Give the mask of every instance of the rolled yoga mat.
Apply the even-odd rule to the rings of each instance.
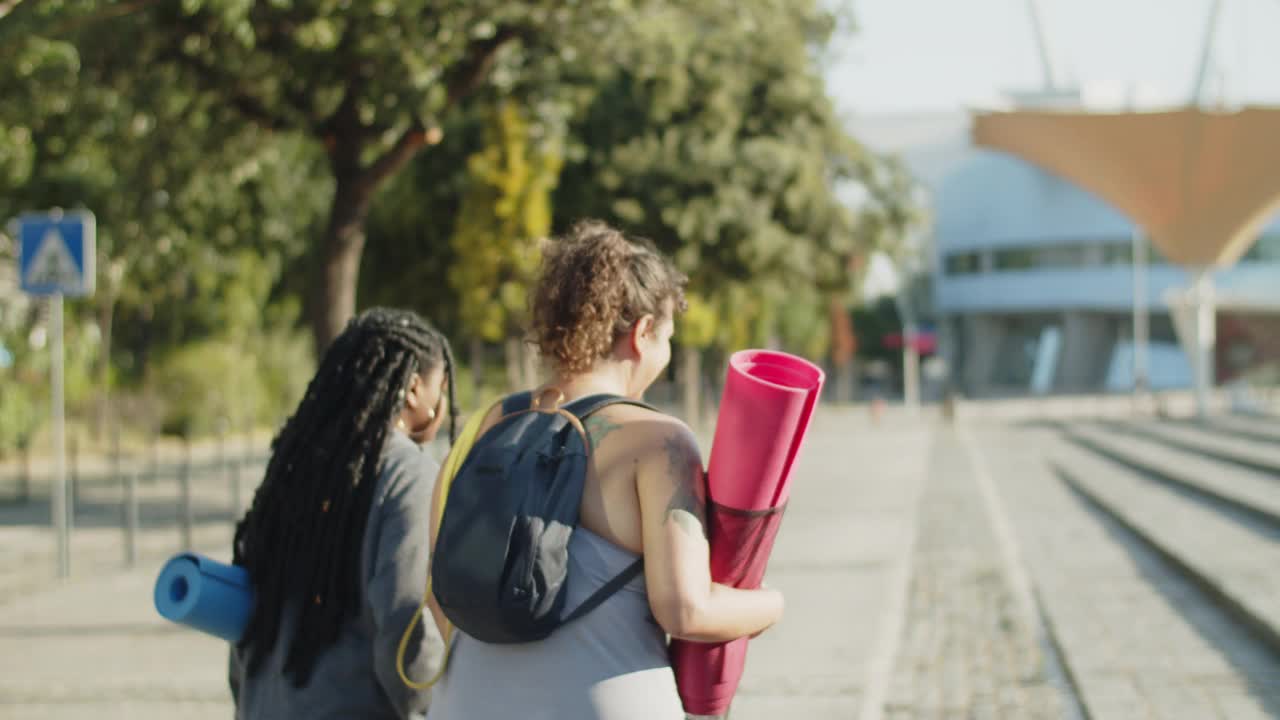
[[[161,570],[154,589],[154,603],[159,614],[170,621],[196,629],[234,643],[240,640],[249,621],[253,606],[253,594],[248,573],[244,568],[219,562],[195,553],[182,553],[171,558]]]
[[[800,358],[773,351],[749,350],[734,354],[731,358],[708,467],[708,527],[713,581],[739,588],[759,588],[789,494],[794,467],[826,377],[820,368]],[[725,643],[700,643],[672,640],[670,656],[685,712],[692,715],[719,716],[726,714],[744,671],[748,638]]]

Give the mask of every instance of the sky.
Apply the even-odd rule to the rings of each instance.
[[[1002,90],[1043,88],[1043,73],[1027,0],[852,0],[858,31],[837,41],[826,78],[839,111],[846,116],[992,107],[999,103]],[[1212,0],[1038,0],[1057,84],[1080,86],[1086,105],[1101,109],[1122,107],[1130,97],[1136,107],[1156,107],[1187,103],[1194,84]],[[1223,0],[1205,101],[1280,105],[1280,0]]]

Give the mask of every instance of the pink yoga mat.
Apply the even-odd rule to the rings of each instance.
[[[759,588],[789,493],[794,466],[825,379],[819,367],[794,356],[772,351],[748,350],[732,355],[708,468],[708,526],[711,550],[711,572],[713,581],[741,588]],[[685,712],[696,715],[722,715],[727,712],[745,666],[747,638],[725,643],[700,643],[672,640],[670,654]]]
[[[749,350],[736,353],[731,357],[708,468],[710,499],[721,505],[744,510],[766,509],[782,504],[788,496],[792,469],[824,381],[823,370],[805,360],[781,352]]]

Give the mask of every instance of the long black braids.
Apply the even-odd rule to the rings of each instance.
[[[256,674],[277,643],[285,606],[292,606],[296,622],[283,670],[297,688],[307,685],[317,656],[335,642],[345,623],[358,614],[361,600],[361,550],[382,453],[412,377],[443,366],[448,386],[450,443],[456,438],[457,413],[454,356],[446,338],[422,318],[409,311],[374,308],[355,317],[327,350],[297,409],[274,439],[265,475],[244,518],[237,524],[233,546],[234,563],[246,567],[255,590],[255,609],[239,647],[249,654],[248,672]]]

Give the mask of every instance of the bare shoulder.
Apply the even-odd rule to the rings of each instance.
[[[583,423],[596,447],[602,446],[607,438],[613,445],[625,445],[629,451],[639,456],[666,451],[672,443],[678,443],[683,447],[692,447],[696,453],[696,438],[684,422],[679,419],[657,411],[637,406],[619,404],[604,409],[594,414]]]
[[[636,452],[637,486],[641,499],[642,512],[647,508],[647,515],[664,526],[672,522],[689,536],[705,538],[705,472],[696,437],[687,425],[675,418],[663,415],[663,419],[647,423],[642,437],[637,438]]]

